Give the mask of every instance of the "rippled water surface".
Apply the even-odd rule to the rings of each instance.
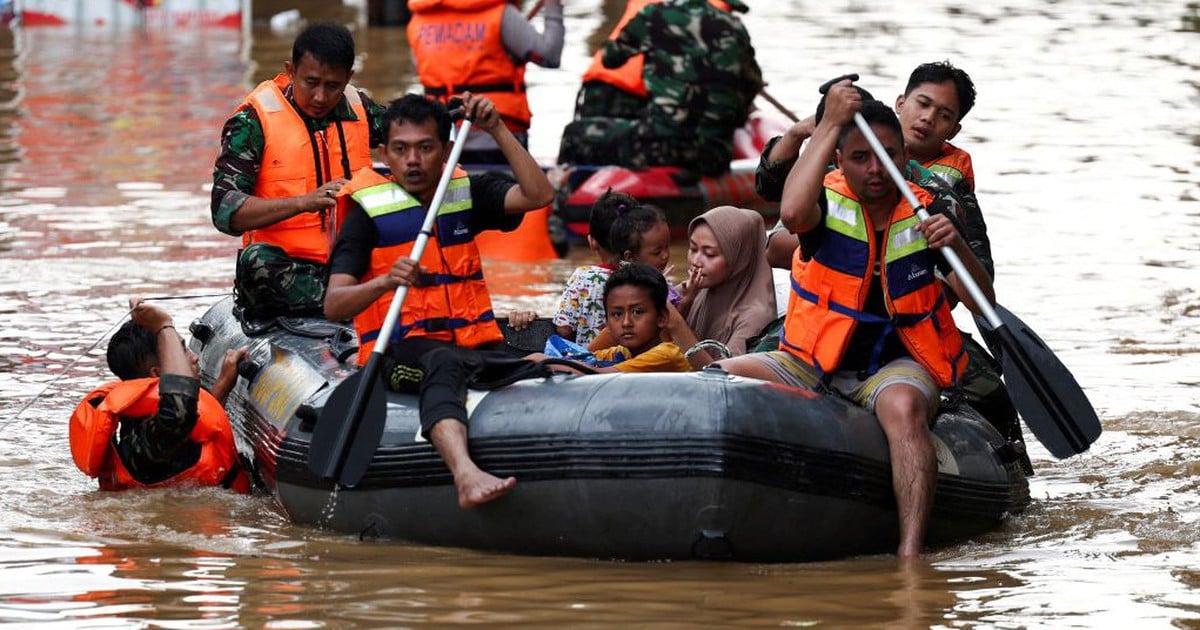
[[[184,296],[167,304],[178,322],[188,322],[229,287],[236,241],[215,233],[208,219],[208,186],[221,123],[254,82],[275,74],[291,43],[258,27],[250,43],[231,30],[110,31],[87,27],[0,29],[0,461],[7,491],[0,495],[0,622],[69,627],[372,627],[465,622],[562,625],[977,626],[1200,627],[1200,147],[1200,10],[1184,2],[888,2],[755,2],[746,22],[773,95],[803,114],[814,106],[818,83],[852,70],[878,98],[893,99],[913,65],[947,57],[973,74],[980,96],[957,141],[972,153],[997,260],[999,300],[1036,327],[1085,387],[1107,430],[1088,454],[1059,462],[1034,445],[1033,506],[991,535],[933,552],[917,566],[900,567],[888,556],[814,564],[627,563],[521,557],[358,540],[289,524],[268,498],[180,490],[102,494],[72,466],[66,440],[66,417],[83,392],[108,377],[97,344],[123,317],[125,295]],[[598,27],[619,9],[590,0],[567,4],[568,41],[561,71],[530,69],[533,151],[539,157],[553,156]],[[585,251],[564,262],[493,264],[488,270],[501,305],[552,310],[559,285]],[[402,30],[379,28],[358,35],[364,53],[357,81],[385,101],[414,83]],[[331,10],[325,3],[296,3],[312,15]]]

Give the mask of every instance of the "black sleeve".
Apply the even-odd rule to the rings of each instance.
[[[817,202],[821,212],[821,222],[813,229],[807,232],[798,234],[800,245],[800,255],[802,260],[807,261],[811,259],[823,242],[823,238],[825,234],[825,218],[828,212],[827,198],[825,194],[820,194]]]
[[[777,202],[781,200],[784,184],[788,175],[798,158],[798,155],[789,159],[777,161],[770,161],[768,157],[776,144],[781,140],[783,136],[777,136],[768,141],[761,154],[759,163],[755,173],[755,192],[766,201]]]
[[[371,253],[378,241],[378,230],[374,223],[358,204],[352,202],[348,213],[342,225],[336,242],[330,257],[329,269],[331,274],[338,273],[351,275],[360,281],[369,269]]]
[[[486,230],[514,231],[519,226],[524,216],[523,214],[506,214],[505,209],[505,199],[509,190],[517,184],[515,179],[506,173],[492,171],[470,177],[470,186],[474,219],[474,230],[476,234]]]

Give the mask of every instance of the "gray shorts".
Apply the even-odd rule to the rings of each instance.
[[[915,388],[922,392],[928,402],[931,415],[937,410],[940,402],[940,389],[934,379],[920,364],[909,358],[900,358],[887,363],[878,371],[864,380],[859,380],[856,371],[839,371],[832,375],[830,386],[873,413],[876,400],[880,392],[893,385],[904,384]],[[813,389],[822,384],[815,368],[785,350],[778,350],[745,355],[769,368],[778,378],[779,382],[799,388]]]

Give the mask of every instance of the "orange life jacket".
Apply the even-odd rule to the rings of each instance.
[[[159,378],[144,378],[109,382],[92,391],[75,409],[69,421],[69,439],[72,456],[78,468],[90,477],[98,478],[101,490],[120,490],[147,486],[134,478],[119,457],[113,439],[120,421],[137,422],[157,414],[159,400]],[[228,416],[219,402],[207,390],[201,389],[198,402],[198,419],[188,439],[201,446],[199,460],[191,467],[164,481],[151,484],[155,487],[175,485],[223,486],[246,494],[250,489],[250,479],[247,471],[240,465]]]
[[[526,93],[524,60],[515,60],[503,46],[500,27],[507,0],[410,0],[408,4],[413,15],[407,27],[408,39],[426,95],[444,101],[465,91],[486,95],[495,105],[507,127],[514,132],[528,131],[531,115]]]
[[[942,147],[941,154],[935,158],[921,164],[945,181],[952,187],[956,187],[961,182],[965,180],[969,191],[973,192],[975,187],[974,175],[972,162],[970,154],[946,141]]]
[[[885,329],[894,328],[912,357],[928,371],[942,388],[952,385],[965,370],[967,361],[961,338],[955,326],[941,283],[936,278],[933,257],[939,255],[914,228],[920,222],[911,206],[903,199],[894,209],[883,239],[883,252],[876,250],[872,221],[846,183],[840,169],[826,175],[824,188],[829,210],[824,218],[824,240],[804,267],[793,265],[791,297],[779,346],[825,374],[837,371],[858,321],[886,324]],[[882,261],[881,280],[888,317],[864,313],[876,260]],[[907,184],[924,206],[933,198],[915,184]]]
[[[409,336],[421,336],[452,342],[459,346],[470,348],[503,340],[493,310],[483,273],[481,258],[470,229],[472,205],[469,179],[466,172],[457,166],[435,220],[433,232],[419,261],[422,268],[431,272],[424,286],[411,286],[407,292],[396,329],[392,333],[391,342]],[[387,273],[397,258],[410,256],[426,212],[418,200],[393,181],[368,168],[357,173],[346,190],[375,223],[380,239],[372,252],[370,267],[362,282]],[[388,292],[354,318],[360,343],[358,359],[360,365],[365,364],[379,335],[394,293]]]
[[[599,49],[593,54],[592,61],[582,77],[582,82],[597,81],[609,84],[623,91],[643,97],[648,97],[648,92],[643,78],[644,54],[639,54],[631,57],[622,65],[613,69],[606,68],[602,63],[603,50]],[[661,3],[665,0],[628,0],[625,10],[607,40],[615,40],[629,21],[648,5]],[[709,0],[709,4],[720,10],[728,12],[732,10],[730,5],[720,0]]]
[[[643,97],[649,96],[643,77],[644,55],[640,53],[630,58],[618,68],[610,69],[605,67],[602,62],[603,48],[593,54],[592,62],[581,78],[583,82],[598,81],[610,84],[626,92]],[[609,40],[615,40],[627,23],[647,5],[660,3],[664,0],[629,0],[621,17],[608,37]]]
[[[325,131],[310,135],[304,120],[282,91],[291,83],[286,74],[281,73],[272,80],[260,83],[238,108],[254,107],[262,126],[265,144],[259,171],[253,194],[261,198],[275,199],[304,195],[314,190],[322,183],[341,177],[349,178],[357,170],[371,164],[370,131],[365,108],[357,89],[347,86],[343,95],[358,120],[332,122]],[[267,227],[243,233],[243,247],[258,241],[282,247],[291,257],[326,263],[337,228],[344,213],[335,210],[333,218],[325,212],[299,214]]]

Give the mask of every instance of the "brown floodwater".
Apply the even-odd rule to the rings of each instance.
[[[236,241],[215,232],[208,218],[208,189],[221,123],[254,82],[273,75],[290,52],[290,39],[256,25],[250,42],[233,29],[105,30],[92,27],[0,29],[0,442],[0,467],[7,490],[0,495],[0,623],[57,627],[393,627],[425,624],[905,627],[1200,627],[1200,129],[1200,18],[1196,4],[1161,0],[980,3],[952,0],[922,3],[759,1],[745,18],[772,94],[804,114],[815,105],[817,84],[851,70],[874,95],[891,100],[916,63],[949,58],[973,74],[980,96],[957,141],[972,153],[995,252],[999,300],[1035,327],[1075,374],[1098,410],[1106,431],[1088,454],[1059,462],[1031,441],[1033,506],[989,535],[933,551],[920,563],[902,568],[888,555],[811,564],[636,563],[523,557],[359,539],[290,524],[269,497],[237,497],[209,489],[103,494],[72,465],[66,438],[68,413],[87,389],[108,377],[99,343],[123,317],[128,294],[181,297],[165,304],[186,324],[230,287]],[[617,10],[596,0],[570,0],[562,70],[531,69],[528,75],[534,112],[531,149],[541,159],[553,156],[598,27]],[[498,304],[552,310],[561,281],[588,253],[576,250],[568,261],[490,264]],[[357,81],[383,101],[413,86],[412,66],[400,28],[358,33],[362,57]]]

